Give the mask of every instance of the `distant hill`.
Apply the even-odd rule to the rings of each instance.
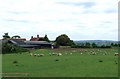
[[[118,43],[118,41],[106,40],[81,40],[77,41],[73,41],[77,44],[77,43],[80,44],[88,42],[92,44],[93,43],[95,43],[100,46],[103,45],[111,45],[111,43]]]

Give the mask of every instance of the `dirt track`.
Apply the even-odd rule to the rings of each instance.
[[[59,48],[57,49],[52,49],[53,51],[85,51],[92,50],[96,50],[94,49],[84,49],[72,48]],[[51,49],[50,49],[50,50],[51,50]]]

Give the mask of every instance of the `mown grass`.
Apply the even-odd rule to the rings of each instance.
[[[3,73],[23,73],[30,73],[24,76],[31,77],[117,77],[118,75],[118,64],[115,63],[115,61],[118,62],[118,56],[114,56],[114,52],[115,53],[119,50],[115,49],[92,49],[90,50],[84,49],[88,51],[75,51],[77,50],[71,51],[58,51],[46,49],[41,49],[37,50],[31,50],[31,51],[29,54],[29,52],[24,53],[20,54],[5,54],[1,57],[3,58],[2,69]],[[31,56],[30,57],[30,53],[35,53],[40,54],[40,53],[45,55],[46,56],[40,57]],[[61,53],[64,55],[60,56],[49,56],[48,52],[49,53],[54,53],[52,52],[57,53]],[[95,55],[90,55],[87,53],[93,52],[93,51],[98,53]],[[70,52],[74,53],[71,55],[65,55],[65,53],[72,53]],[[103,55],[106,51],[107,53],[107,55]],[[82,55],[80,54],[83,53]],[[100,62],[101,61],[103,62]]]

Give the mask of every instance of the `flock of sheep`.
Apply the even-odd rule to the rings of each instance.
[[[54,53],[49,53],[49,56],[54,56],[54,55],[58,56],[62,56],[63,54],[61,53],[56,53],[52,52]],[[44,54],[38,54],[34,53],[36,54],[30,53],[30,56],[44,56]],[[95,55],[99,53],[94,52],[90,51],[92,52],[86,54],[92,55]],[[74,53],[64,53],[65,56],[66,55],[72,55]],[[115,56],[119,55],[119,53],[114,53],[114,57]],[[103,55],[107,55],[107,52],[106,52],[104,53],[103,54]],[[82,55],[84,53],[79,53]]]
[[[64,54],[60,53],[49,53],[49,56],[55,55],[58,56],[62,56]],[[34,54],[30,53],[30,56],[44,56],[44,54]],[[67,55],[68,55],[68,53],[64,53]],[[69,54],[72,55],[72,53]]]

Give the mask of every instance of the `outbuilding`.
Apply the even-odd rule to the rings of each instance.
[[[8,42],[14,45],[19,46],[26,48],[49,48],[53,49],[54,47],[54,43],[50,43],[46,41],[30,41],[16,40],[9,40]]]

